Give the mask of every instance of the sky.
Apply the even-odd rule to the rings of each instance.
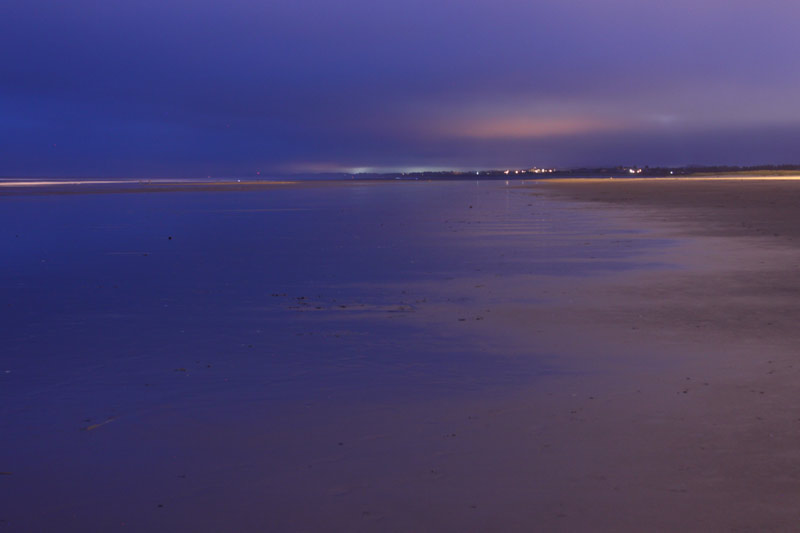
[[[283,173],[600,166],[604,165],[769,164],[800,163],[800,31],[800,2],[785,0],[421,0],[4,0],[0,5],[0,176],[120,176],[141,177],[262,176]]]

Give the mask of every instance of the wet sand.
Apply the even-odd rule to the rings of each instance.
[[[791,531],[800,520],[800,449],[796,446],[800,421],[795,404],[800,368],[797,295],[800,290],[800,251],[793,246],[797,217],[792,200],[800,195],[800,182],[767,183],[712,181],[534,183],[525,187],[531,194],[568,200],[563,209],[587,210],[672,243],[647,255],[662,267],[580,279],[555,277],[534,285],[530,276],[464,280],[426,292],[448,290],[452,300],[479,287],[491,295],[481,321],[440,326],[454,336],[468,332],[490,352],[549,354],[572,373],[558,373],[528,389],[477,404],[438,405],[428,422],[453,431],[429,447],[438,452],[430,475],[442,478],[414,484],[432,494],[461,494],[460,505],[407,517],[404,526],[412,529],[422,515],[432,530],[598,531]],[[459,305],[440,305],[415,316],[430,322],[459,313]],[[596,233],[582,243],[590,249],[608,235]],[[395,485],[387,502],[405,492]],[[533,299],[515,303],[522,292]]]
[[[266,197],[136,197],[122,204],[154,221],[140,230],[150,255],[132,254],[126,295],[141,298],[141,307],[128,307],[83,281],[58,298],[72,310],[45,323],[23,305],[41,303],[29,288],[16,289],[9,276],[3,290],[25,321],[7,340],[14,354],[41,357],[51,345],[86,350],[87,339],[102,346],[131,343],[130,359],[69,360],[52,385],[45,369],[39,386],[14,359],[3,359],[12,393],[5,401],[8,465],[0,464],[0,493],[15,506],[0,509],[0,526],[12,531],[44,529],[176,531],[788,531],[800,520],[800,450],[796,445],[800,419],[794,406],[800,369],[796,302],[800,254],[794,245],[792,198],[800,198],[800,182],[613,181],[510,184],[340,184],[308,203],[303,195],[259,207]],[[316,260],[323,252],[329,271],[339,256],[355,274],[318,279],[318,269],[264,277],[284,243],[299,240],[309,252],[292,260]],[[149,267],[149,258],[196,257],[197,281],[181,275],[147,281],[167,266]],[[159,209],[176,210],[189,214],[202,207],[209,228],[224,228],[191,244],[185,216],[160,219]],[[336,213],[345,205],[355,214],[325,234],[311,214],[334,193]],[[102,281],[109,284],[115,277],[96,258]],[[287,242],[277,228],[302,228]],[[125,391],[125,398],[105,392],[104,385]],[[102,311],[109,305],[130,327]],[[25,283],[43,282],[23,269]],[[376,264],[375,253],[397,253]],[[115,266],[130,256],[112,255]],[[254,243],[270,253],[257,256]]]
[[[563,198],[651,210],[652,216],[666,222],[687,224],[683,231],[697,235],[758,236],[795,238],[800,236],[800,215],[796,208],[800,201],[800,176],[776,178],[681,178],[556,180],[540,183]]]
[[[568,180],[531,185],[531,191],[572,201],[677,241],[663,259],[677,268],[628,276],[563,292],[577,304],[551,311],[562,328],[576,321],[594,325],[605,333],[585,332],[618,357],[630,354],[614,377],[590,378],[592,385],[607,388],[591,401],[577,400],[572,429],[559,428],[561,443],[581,440],[594,450],[592,460],[582,463],[582,450],[573,450],[577,462],[562,461],[574,470],[573,491],[565,491],[584,515],[563,530],[790,531],[800,518],[796,503],[800,490],[800,450],[796,445],[800,422],[795,405],[800,367],[797,295],[800,287],[799,211],[800,181],[714,180]],[[514,316],[523,322],[542,318],[530,310]]]

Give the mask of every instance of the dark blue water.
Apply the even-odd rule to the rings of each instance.
[[[168,409],[195,420],[257,413],[263,423],[273,423],[296,406],[317,402],[346,405],[362,402],[385,402],[520,386],[559,369],[549,357],[505,358],[482,352],[471,339],[442,338],[435,323],[425,324],[403,318],[435,302],[436,293],[422,288],[455,279],[537,274],[581,277],[643,266],[639,254],[663,243],[642,239],[627,241],[629,233],[601,223],[595,215],[557,204],[500,182],[403,183],[323,184],[239,192],[181,192],[134,194],[37,195],[0,197],[0,321],[3,335],[0,357],[0,471],[13,472],[0,478],[0,501],[15,501],[16,512],[0,505],[0,517],[10,528],[20,522],[18,509],[59,519],[57,501],[45,506],[13,494],[33,494],[50,477],[99,464],[126,462],[131,470],[163,459],[131,446],[132,435],[151,415]],[[90,431],[108,434],[102,447],[87,447],[84,428],[113,420]],[[90,499],[102,484],[84,479],[81,491]],[[474,295],[463,296],[464,310],[482,307]]]
[[[629,258],[637,249],[593,245],[590,250],[578,240],[597,223],[580,211],[560,212],[541,199],[496,183],[441,183],[361,184],[228,193],[187,192],[183,193],[13,197],[2,200],[0,240],[4,251],[0,274],[2,280],[4,343],[3,368],[8,388],[29,392],[32,378],[47,381],[58,375],[83,372],[84,366],[128,363],[173,366],[219,363],[219,359],[263,353],[277,381],[287,366],[302,364],[308,373],[337,360],[325,332],[349,327],[331,316],[312,324],[292,309],[326,310],[362,304],[412,309],[424,295],[403,294],[397,283],[444,280],[463,276],[531,273],[579,276],[640,266]],[[392,360],[390,345],[410,335],[392,323],[370,323],[370,338],[386,346],[364,358],[372,365]],[[399,351],[404,362],[414,357],[427,366],[435,354]],[[452,373],[445,356],[427,371]],[[351,354],[365,341],[337,340]],[[609,229],[608,242],[621,238]],[[575,261],[591,254],[595,261]],[[638,247],[654,244],[639,240]]]

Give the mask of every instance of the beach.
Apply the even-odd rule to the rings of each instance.
[[[11,187],[0,192],[3,243],[8,252],[2,272],[6,350],[0,358],[3,443],[0,448],[0,531],[70,530],[101,531],[787,531],[800,519],[796,397],[800,252],[797,246],[800,180],[569,180],[473,182],[345,182],[314,184],[105,184],[88,190]]]

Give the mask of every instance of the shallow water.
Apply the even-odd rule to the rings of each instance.
[[[423,404],[429,399],[488,394],[531,385],[562,369],[556,353],[511,357],[488,351],[472,334],[443,336],[438,317],[416,320],[412,317],[446,298],[472,317],[488,306],[479,294],[438,293],[435,287],[452,281],[529,277],[531,284],[555,277],[577,278],[651,267],[645,252],[669,244],[633,233],[582,209],[532,194],[532,189],[499,182],[369,182],[238,192],[179,192],[135,194],[0,196],[0,283],[3,351],[0,355],[0,471],[11,473],[0,477],[0,530],[16,531],[48,529],[102,531],[123,527],[144,530],[258,530],[287,521],[265,522],[264,509],[275,515],[278,487],[293,486],[280,505],[295,506],[314,479],[286,466],[306,460],[296,446],[305,439],[332,438],[330,427],[373,404],[402,410],[403,403]],[[220,420],[254,428],[220,435]],[[523,303],[535,294],[523,285],[514,297]],[[263,452],[265,428],[269,428],[269,454]],[[264,492],[264,498],[253,497],[253,486]],[[166,507],[182,509],[167,518]],[[207,508],[216,497],[220,507]]]

